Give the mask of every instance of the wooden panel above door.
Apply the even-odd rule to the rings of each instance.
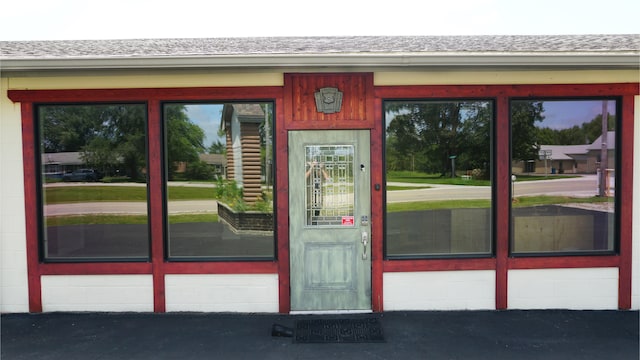
[[[368,129],[374,127],[373,73],[290,73],[285,75],[285,128],[299,130],[306,129]],[[321,112],[316,106],[316,92],[324,88],[337,88],[342,94],[342,103],[339,111],[332,113]]]

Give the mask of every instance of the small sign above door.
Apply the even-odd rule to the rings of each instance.
[[[336,113],[340,111],[342,103],[343,94],[338,88],[332,87],[326,87],[320,89],[314,94],[315,96],[316,107],[318,112],[322,112],[326,114]]]

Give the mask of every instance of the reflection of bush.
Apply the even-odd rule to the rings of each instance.
[[[210,180],[214,179],[214,169],[205,162],[203,161],[197,161],[188,163],[186,168],[185,175],[187,179],[194,180]]]
[[[272,213],[273,211],[273,207],[272,194],[263,191],[260,196],[257,200],[252,208],[256,210],[257,211],[265,213]]]
[[[216,183],[215,192],[215,197],[218,201],[227,204],[231,208],[236,211],[243,211],[246,209],[246,205],[243,200],[242,188],[238,187],[236,182],[234,181],[223,180],[219,179]]]
[[[272,194],[263,191],[254,204],[250,205],[243,200],[243,191],[234,180],[223,180],[219,179],[216,183],[215,194],[215,198],[220,202],[224,203],[232,209],[237,212],[252,211],[256,211],[264,213],[269,213],[273,212]]]
[[[489,177],[487,172],[482,169],[478,168],[476,168],[471,171],[471,175],[473,179],[482,180],[489,180]]]
[[[131,178],[127,176],[106,176],[101,179],[101,182],[108,183],[121,183],[130,182],[131,180]]]

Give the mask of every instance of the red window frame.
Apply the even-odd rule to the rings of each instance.
[[[162,213],[161,103],[173,101],[275,101],[276,162],[283,164],[287,161],[286,130],[284,103],[292,104],[293,99],[285,99],[286,86],[251,87],[132,89],[9,90],[8,95],[12,101],[21,103],[25,197],[29,308],[30,312],[42,312],[41,276],[48,275],[150,274],[153,278],[154,312],[165,312],[165,286],[164,279],[166,274],[279,274],[279,300],[281,312],[289,312],[288,276],[289,272],[288,233],[284,231],[278,234],[277,251],[280,261],[264,262],[166,262],[163,251],[164,241]],[[383,311],[383,272],[468,270],[492,270],[496,272],[496,309],[507,309],[507,278],[509,270],[518,269],[603,267],[617,267],[619,271],[619,309],[631,308],[631,233],[632,215],[634,96],[638,95],[638,83],[613,83],[608,84],[503,85],[373,86],[374,123],[371,128],[372,154],[381,155],[384,130],[382,107],[382,99],[420,99],[437,98],[494,99],[496,122],[494,131],[496,136],[495,191],[495,256],[491,258],[455,259],[384,260],[382,239],[372,239],[372,273],[373,311]],[[38,252],[37,179],[34,127],[34,106],[40,103],[89,103],[93,102],[144,102],[148,105],[149,173],[151,240],[151,261],[144,263],[117,262],[112,263],[41,263]],[[620,198],[619,254],[615,255],[519,258],[510,257],[509,251],[510,161],[509,141],[499,141],[510,137],[509,102],[511,98],[531,98],[535,97],[615,97],[621,99],[621,192],[630,195]],[[285,166],[277,179],[278,226],[287,229],[287,175]],[[381,191],[372,192],[372,219],[382,218],[383,200]],[[372,163],[372,184],[381,184],[383,165],[380,157]],[[372,224],[372,234],[383,234],[382,221],[378,221]]]
[[[147,274],[153,277],[154,312],[165,312],[165,274],[265,274],[278,273],[278,261],[192,262],[169,262],[165,260],[164,250],[163,203],[163,186],[161,150],[163,146],[161,105],[165,102],[176,101],[269,101],[275,103],[277,121],[282,118],[283,92],[281,87],[267,86],[261,87],[174,88],[152,89],[85,89],[63,90],[9,90],[8,95],[12,101],[21,103],[26,227],[29,302],[29,312],[42,312],[41,277],[45,275],[96,275],[119,274]],[[149,177],[148,181],[151,254],[149,262],[93,262],[71,263],[45,263],[41,261],[39,254],[38,218],[37,199],[38,192],[37,181],[36,146],[34,109],[37,104],[78,103],[107,103],[109,102],[138,102],[147,104],[147,125]]]
[[[383,100],[423,100],[431,98],[462,99],[493,99],[495,108],[494,143],[495,158],[494,169],[494,222],[495,226],[494,241],[495,254],[493,258],[462,259],[448,259],[383,260],[383,245],[376,246],[374,257],[380,265],[379,274],[374,273],[374,288],[382,289],[382,273],[389,272],[466,270],[494,270],[496,274],[496,309],[508,309],[508,271],[519,269],[582,268],[615,267],[619,268],[619,280],[618,307],[623,310],[631,307],[631,244],[633,157],[634,96],[638,94],[638,83],[613,83],[609,84],[495,85],[379,86],[374,89],[376,109],[382,109]],[[523,257],[514,257],[509,254],[510,202],[510,182],[511,166],[509,141],[510,135],[509,106],[511,98],[582,98],[593,97],[619,98],[621,102],[620,126],[621,138],[620,150],[621,162],[621,192],[630,196],[619,197],[619,253],[612,255],[557,256]],[[384,137],[384,120],[382,111],[377,111],[375,137]],[[382,208],[382,196],[374,198],[374,208]],[[378,224],[372,231],[383,233],[382,224]]]

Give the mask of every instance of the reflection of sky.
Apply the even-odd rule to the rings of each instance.
[[[217,135],[220,127],[222,104],[187,104],[186,107],[189,120],[203,129],[205,136],[203,143],[207,148],[215,141],[220,141],[224,143],[223,139]]]
[[[589,100],[581,100],[579,101],[544,101],[544,112],[545,120],[536,124],[537,127],[547,127],[553,129],[561,129],[570,128],[574,126],[589,122],[602,113],[602,100],[597,100],[593,101]],[[608,111],[610,115],[615,115],[615,101],[609,99],[608,104]]]
[[[559,129],[570,128],[574,126],[589,122],[602,113],[602,102],[599,100],[580,100],[578,101],[544,101],[544,112],[545,120],[535,125],[539,127],[548,127],[554,129]],[[201,127],[205,134],[204,144],[207,148],[215,141],[224,141],[217,133],[220,127],[222,104],[187,104],[186,107],[189,118],[191,122]],[[615,101],[609,99],[608,106],[608,110],[610,114],[615,115]],[[385,118],[387,128],[390,122],[397,113],[387,112]]]

